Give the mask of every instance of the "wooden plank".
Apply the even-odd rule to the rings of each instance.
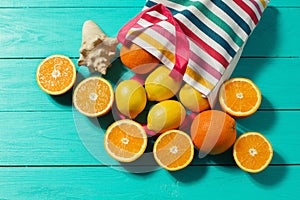
[[[265,171],[259,174],[251,175],[244,172],[239,169],[230,167],[189,167],[182,171],[174,172],[169,172],[161,170],[154,173],[142,174],[132,174],[120,172],[109,168],[12,168],[0,168],[1,187],[0,192],[1,199],[108,199],[118,199],[122,200],[133,199],[142,199],[146,200],[161,199],[199,199],[199,197],[207,199],[227,199],[238,200],[242,198],[246,200],[261,199],[287,199],[296,200],[300,198],[300,194],[298,191],[300,180],[299,166],[271,166]]]
[[[15,165],[88,165],[92,164],[117,165],[121,164],[111,159],[106,153],[103,147],[103,137],[104,131],[114,120],[113,115],[109,114],[101,118],[93,120],[86,118],[78,113],[66,112],[0,112],[0,139],[1,143],[0,148],[0,166]],[[238,120],[238,134],[247,131],[257,131],[263,133],[271,142],[276,153],[271,164],[300,164],[300,156],[296,150],[299,144],[297,127],[300,116],[300,111],[258,111],[255,115],[248,118]],[[217,156],[210,156],[200,160],[195,156],[194,164],[234,164],[231,154],[231,149],[227,153]],[[133,163],[133,165],[153,165],[153,154],[147,153],[139,162]],[[155,138],[150,138],[147,152],[151,151]],[[88,147],[88,151],[84,148]]]
[[[90,0],[81,1],[67,0],[63,1],[55,0],[8,0],[2,0],[0,5],[0,9],[2,7],[56,7],[107,7],[141,7],[145,4],[145,0],[125,0],[127,1],[121,0],[104,0],[100,1]]]
[[[145,2],[145,0],[130,0],[124,1],[120,0],[100,1],[89,0],[81,1],[67,0],[63,1],[55,0],[8,0],[2,0],[0,6],[1,7],[40,7],[41,5],[44,7],[128,7],[143,6]],[[294,6],[299,6],[299,1],[297,0],[288,0],[284,1],[280,0],[271,0],[269,6],[290,6],[296,7]]]
[[[8,165],[21,164],[25,165],[32,164],[80,164],[84,163],[89,164],[93,164],[98,163],[85,149],[80,140],[75,127],[72,112],[38,112],[40,113],[32,112],[17,112],[9,113],[1,112],[0,135],[1,146],[0,149],[0,165]]]
[[[260,109],[300,109],[300,96],[297,91],[299,90],[300,84],[298,80],[297,75],[299,72],[300,59],[292,59],[288,58],[282,59],[267,59],[263,58],[255,59],[244,59],[246,58],[240,60],[232,76],[233,77],[244,77],[249,78],[257,84],[261,91],[263,97],[262,104]]]
[[[1,60],[0,58],[0,103],[0,111],[44,111],[48,110],[53,111],[71,111],[72,107],[72,91],[69,92],[61,96],[50,96],[41,91],[38,87],[35,80],[35,71],[39,63],[43,59],[19,59]],[[299,71],[300,59],[275,59],[271,58],[265,59],[242,58],[239,63],[232,77],[246,77],[252,80],[258,85],[262,92],[263,96],[263,100],[260,109],[300,109],[300,97],[297,93],[299,86],[298,77]],[[125,69],[120,63],[116,61],[106,77],[113,83],[117,83],[120,77],[124,73]],[[82,79],[82,74],[86,74],[87,68],[81,66],[78,70],[78,81]],[[292,99],[291,97],[285,94],[294,94]],[[12,69],[18,69],[14,73]],[[76,62],[76,59],[72,59]]]
[[[69,8],[65,9],[61,8],[55,8],[51,9],[47,8],[23,8],[18,9],[0,9],[1,23],[0,29],[1,35],[0,58],[33,57],[44,57],[52,54],[63,53],[72,57],[79,57],[78,49],[81,43],[81,28],[84,21],[90,19],[96,21],[109,36],[116,36],[119,30],[126,22],[137,14],[142,9],[138,8]],[[297,34],[300,32],[300,26],[295,26],[294,19],[300,19],[300,13],[298,8],[290,8],[282,7],[278,8],[272,7],[267,9],[262,20],[252,35],[244,50],[243,56],[266,57],[299,57],[300,50],[296,44],[300,44],[300,39]]]

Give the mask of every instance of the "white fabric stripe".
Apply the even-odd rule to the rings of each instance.
[[[233,1],[231,0],[226,0],[228,1],[223,1],[223,2],[238,14],[249,26],[252,31],[254,29],[256,25],[255,24],[252,20],[250,16],[240,7]]]
[[[207,88],[196,81],[189,76],[190,75],[184,74],[183,79],[184,81],[196,89],[201,92],[206,96],[210,93],[210,89]]]
[[[191,40],[189,40],[190,47],[191,51],[195,53],[197,55],[201,55],[202,60],[203,60],[207,63],[208,63],[215,69],[222,74],[224,73],[225,69],[223,65],[212,57],[206,52],[198,46]]]
[[[213,84],[217,84],[218,80],[219,79],[217,79],[207,71],[204,69],[200,67],[191,59],[190,58],[188,66],[203,77],[208,80]]]
[[[175,27],[170,23],[166,21],[161,21],[156,24],[160,26],[161,26],[172,35],[175,37]],[[154,24],[142,18],[137,22],[137,23],[143,27],[148,27],[153,25]],[[138,28],[131,28],[135,30],[140,29]]]
[[[220,44],[216,42],[204,33],[196,26],[183,15],[182,14],[178,14],[174,17],[176,17],[176,19],[180,21],[184,24],[200,38],[203,40],[210,46],[218,52],[229,62],[232,58],[226,50]]]
[[[166,49],[170,51],[174,54],[175,54],[175,44],[174,44],[165,37],[163,36],[159,33],[150,28],[148,28],[142,31],[154,39],[160,42],[165,48]],[[141,29],[138,28],[132,28],[131,30],[137,31]]]
[[[171,34],[175,37],[175,27],[170,23],[166,21],[163,21],[159,22],[156,24],[162,27]]]
[[[150,44],[142,39],[133,35],[128,35],[127,39],[131,40],[134,43],[138,45],[143,47],[145,50],[150,49],[151,49],[151,54],[152,54],[156,57],[160,59],[162,63],[164,63],[168,68],[172,69],[174,65],[175,64],[166,57],[158,50]]]
[[[172,52],[175,52],[175,45],[172,43],[159,33],[154,31],[153,29],[148,29],[144,32],[146,33],[157,40],[161,42],[161,41],[165,41],[162,43],[168,43],[164,45],[169,48],[167,49]],[[213,79],[212,80],[212,82],[215,82],[216,78],[211,75],[203,69],[193,61],[191,59],[189,60],[193,62],[190,65],[193,70],[196,71],[200,68],[202,72],[199,71],[200,74],[205,72],[209,75],[205,77],[209,80]],[[192,41],[189,42],[193,43],[192,47],[189,49],[196,55],[200,54],[198,53],[204,50],[198,48]],[[224,67],[219,63],[220,66],[216,68],[215,68],[214,64],[212,67],[213,67],[218,71],[221,73],[224,72]],[[206,62],[211,64],[213,58],[209,55],[207,54],[209,57]],[[170,28],[171,28],[172,25],[168,22],[164,21],[166,25],[167,23]],[[139,30],[139,28],[132,28],[132,30]],[[214,62],[218,63],[217,61]],[[144,21],[148,22],[145,20],[144,20]]]
[[[166,20],[167,18],[167,17],[163,15],[156,11],[151,11],[146,13],[149,15],[155,17],[162,20]]]
[[[205,6],[217,16],[224,21],[227,25],[231,27],[235,32],[243,41],[247,40],[248,36],[249,35],[245,32],[244,31],[230,16],[217,6],[209,1],[205,0],[192,0],[195,1],[201,1]]]
[[[254,12],[258,20],[260,20],[261,17],[256,7],[250,0],[245,0],[247,1],[244,1]]]
[[[153,25],[154,24],[150,22],[146,20],[145,20],[142,18],[141,17],[137,23],[143,27],[145,28]]]
[[[264,9],[265,9],[262,4],[260,0],[256,1],[260,8],[260,9],[262,12],[263,14]]]
[[[225,31],[213,22],[208,18],[194,6],[188,6],[190,7],[183,6],[179,4],[172,2],[168,1],[164,4],[168,7],[173,8],[179,11],[188,10],[193,13],[194,13],[196,17],[210,28],[219,35],[227,41],[232,48],[236,51],[240,48]]]

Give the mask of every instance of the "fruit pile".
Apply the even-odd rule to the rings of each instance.
[[[254,132],[243,133],[236,141],[236,118],[247,117],[256,112],[261,102],[261,93],[257,86],[249,79],[241,78],[233,78],[226,81],[221,87],[219,93],[219,104],[223,110],[212,110],[206,97],[189,85],[176,80],[169,76],[170,70],[151,55],[133,43],[130,47],[122,46],[120,58],[124,65],[129,68],[137,74],[143,74],[144,79],[138,81],[134,79],[126,80],[119,82],[114,91],[111,83],[102,77],[93,76],[85,79],[76,86],[73,95],[73,102],[76,109],[81,113],[89,117],[100,117],[106,114],[114,107],[120,118],[109,126],[104,137],[104,147],[108,154],[117,161],[124,162],[132,162],[142,156],[147,146],[148,135],[157,135],[153,149],[153,154],[156,161],[161,167],[171,171],[179,170],[189,165],[194,156],[194,146],[199,152],[199,157],[203,157],[208,154],[214,155],[223,153],[233,146],[233,157],[239,167],[245,171],[254,173],[259,172],[266,168],[272,159],[273,152],[271,144],[262,134]],[[69,58],[58,55],[54,55],[45,59],[38,67],[36,77],[38,84],[42,90],[51,95],[59,95],[70,89],[75,82],[76,72],[75,66]],[[142,124],[135,120],[144,110],[148,102],[154,103],[147,114],[147,124]]]

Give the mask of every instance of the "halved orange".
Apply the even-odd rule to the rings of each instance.
[[[223,110],[229,114],[236,117],[246,117],[251,115],[255,113],[260,106],[262,97],[259,88],[251,80],[244,78],[233,78],[224,82],[220,89],[219,98],[220,104]]]
[[[76,78],[76,68],[72,60],[66,56],[62,55],[52,55],[43,60],[39,65],[36,72],[36,80],[40,88],[45,92],[51,95],[59,95],[64,93],[68,91],[74,85]]]
[[[95,76],[96,77],[90,77],[84,80],[78,84],[74,91],[73,96],[73,103],[76,109],[81,113],[89,117],[98,117],[103,115],[110,111],[113,104],[114,98],[114,92],[111,84],[104,78]]]
[[[194,154],[194,147],[191,139],[189,135],[182,131],[178,130],[169,130],[159,136],[154,145],[153,151],[155,160],[159,165],[165,169],[170,171],[174,171],[182,169],[189,165],[193,158]]]
[[[122,162],[130,162],[134,161],[140,157],[144,152],[146,148],[147,144],[147,135],[143,127],[138,123],[132,120],[127,119],[123,119],[115,122],[108,127],[104,139],[104,145],[105,149],[110,156],[116,160]]]
[[[248,132],[243,134],[235,141],[233,152],[234,159],[237,165],[246,172],[257,173],[263,170],[268,166],[272,159],[273,155],[273,150],[270,142],[261,134],[257,132]]]

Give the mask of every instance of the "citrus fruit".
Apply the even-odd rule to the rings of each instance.
[[[81,113],[89,117],[98,117],[103,115],[110,111],[113,104],[114,98],[114,92],[111,84],[105,79],[101,77],[90,77],[85,79],[78,84],[74,91],[73,98],[73,102],[76,109]]]
[[[108,127],[105,134],[104,139],[104,145],[105,149],[110,156],[116,160],[122,162],[131,162],[137,159],[142,155],[146,148],[147,144],[147,136],[145,131],[142,126],[138,123],[132,120],[127,119],[123,119],[115,122]]]
[[[169,75],[171,71],[171,70],[166,67],[164,65],[160,66],[148,75],[145,82],[145,87],[147,94],[148,100],[153,101],[161,101],[166,100],[172,97],[179,91],[181,84],[181,82],[177,81],[170,76]]]
[[[220,89],[219,100],[221,106],[223,110],[233,116],[238,117],[246,117],[251,115],[255,113],[260,106],[262,97],[259,89],[251,80],[244,78],[233,78],[224,82]]]
[[[200,112],[206,110],[210,108],[210,105],[207,98],[201,94],[198,90],[194,89],[193,87],[188,84],[186,84],[180,89],[179,94],[179,98],[181,103],[187,108],[193,112]]]
[[[52,55],[43,60],[39,65],[36,72],[36,80],[40,88],[45,92],[51,95],[58,95],[62,94],[66,92],[71,88],[72,88],[75,82],[76,78],[76,68],[74,64],[71,59],[63,55]]]
[[[116,88],[115,93],[116,105],[120,113],[133,119],[134,118],[140,113],[144,110],[145,107],[147,102],[147,98],[146,93],[144,88],[138,81],[132,80],[125,80],[121,82],[120,82]]]
[[[160,62],[158,59],[148,52],[137,45],[133,43],[131,43],[127,45],[122,45],[120,51],[120,58],[123,64],[129,68],[133,71],[138,74],[145,74],[153,70]]]
[[[170,171],[174,171],[182,169],[188,165],[189,165],[193,158],[194,154],[194,147],[191,139],[189,135],[182,131],[178,130],[170,130],[162,134],[161,134],[155,142],[153,150],[154,157],[157,163],[162,167]]]
[[[157,133],[161,133],[171,129],[175,129],[179,127],[185,119],[186,113],[185,109],[180,102],[173,100],[165,100],[154,105],[150,110],[147,117],[147,127],[148,129]]]
[[[273,155],[273,151],[272,147],[270,143],[262,134],[255,132],[249,132],[242,134],[237,140],[234,145],[233,153],[234,159],[238,166],[242,169],[247,172],[256,173],[260,172],[266,168],[268,166],[272,159]]]
[[[208,110],[200,113],[195,117],[192,123],[190,130],[192,139],[195,146],[199,149],[201,154],[210,154],[214,155],[223,153],[233,145],[236,139],[236,123],[234,119],[230,116],[224,112],[216,110]]]

